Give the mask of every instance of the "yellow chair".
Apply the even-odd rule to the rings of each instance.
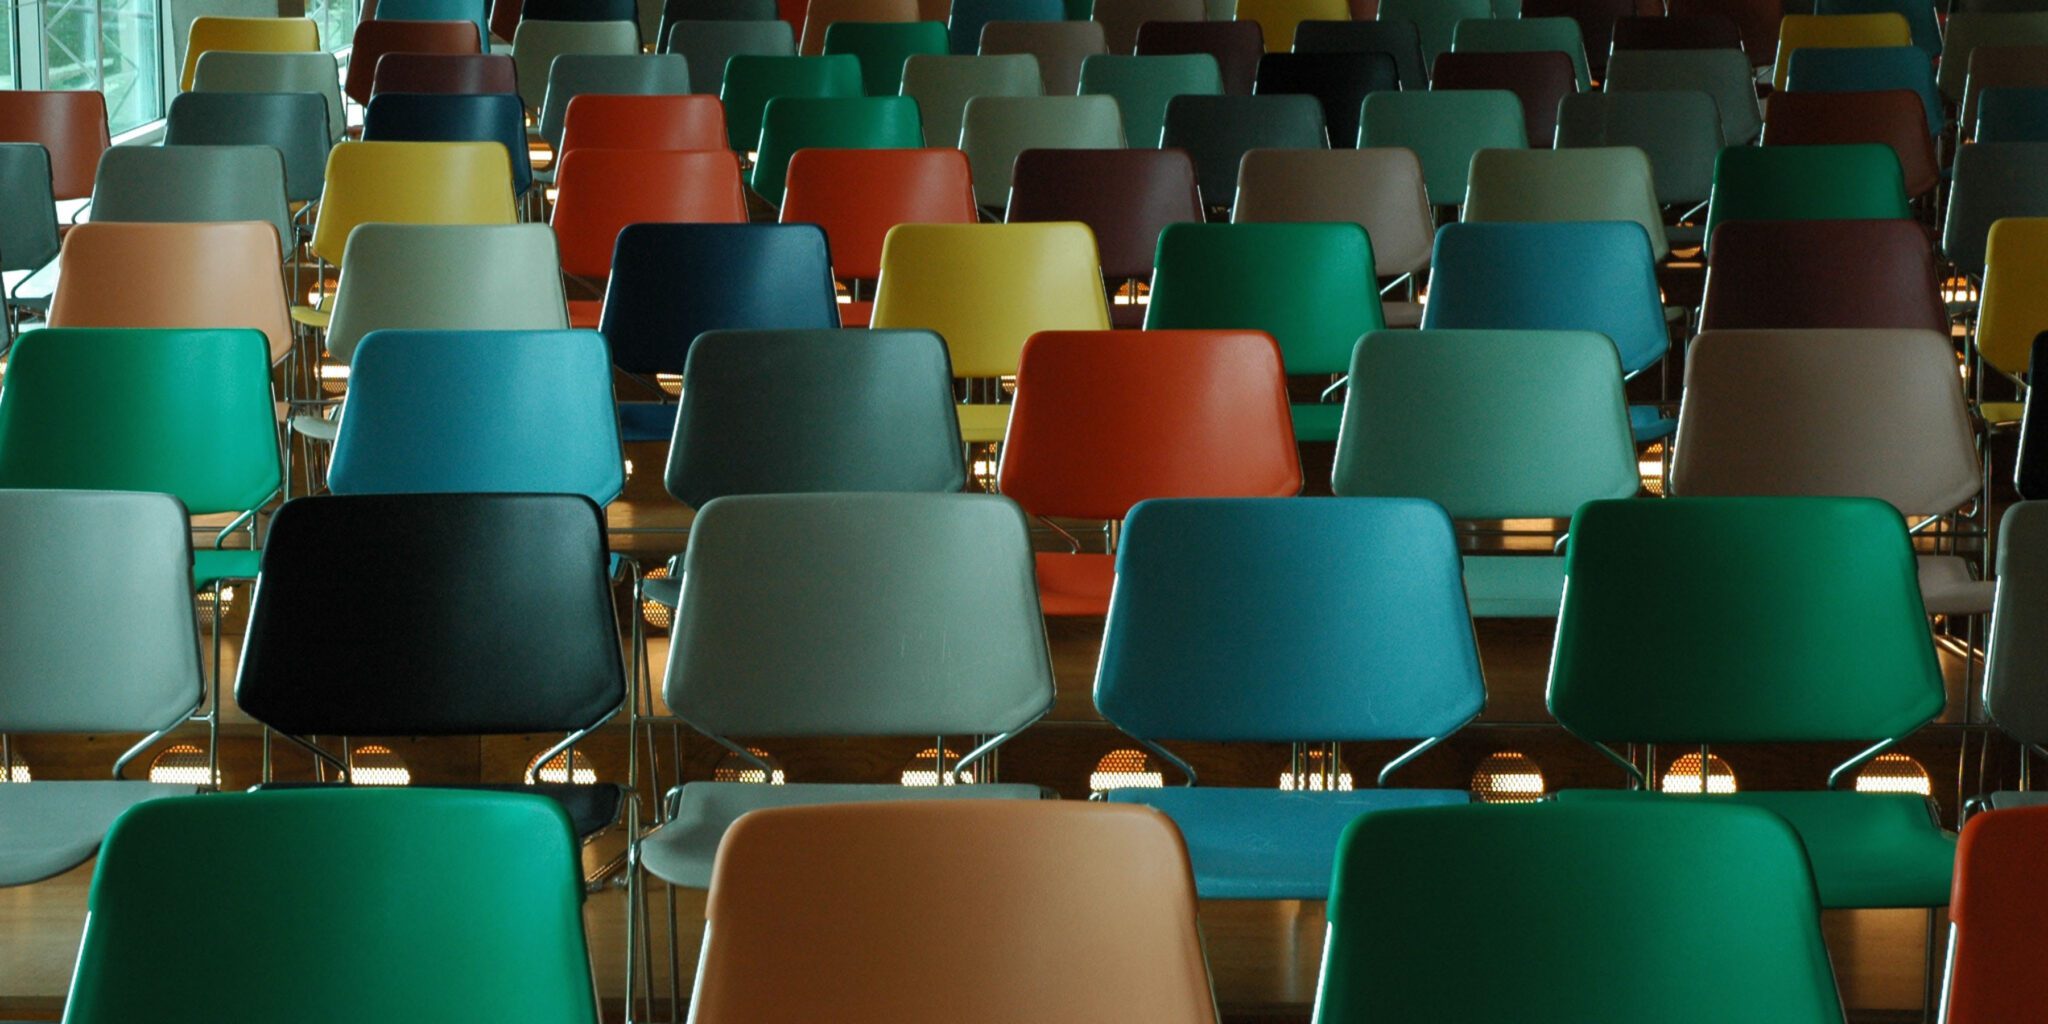
[[[208,51],[261,52],[321,52],[317,23],[309,18],[203,16],[195,19],[189,29],[180,87],[181,91],[191,91],[199,58]]]
[[[922,328],[936,331],[948,344],[955,377],[972,379],[998,378],[1016,373],[1023,344],[1035,332],[1054,330],[1107,330],[1110,325],[1094,235],[1084,223],[1051,222],[1010,224],[905,224],[892,228],[885,237],[871,325],[875,328]],[[1010,406],[985,403],[958,406],[963,441],[996,443],[1004,437]]]
[[[2034,337],[2048,327],[2048,218],[2009,218],[1996,221],[1990,228],[1974,344],[1984,364],[1990,369],[2016,378],[2027,373]],[[2019,402],[1985,402],[1980,405],[1979,413],[1990,424],[2018,422],[2024,405]]]
[[[1291,51],[1297,26],[1304,21],[1352,21],[1352,13],[1346,0],[1239,0],[1235,20],[1256,22],[1261,26],[1266,52],[1286,52]]]
[[[1840,48],[1905,46],[1913,44],[1910,28],[1904,16],[1895,12],[1869,14],[1835,15],[1787,15],[1781,22],[1773,81],[1776,89],[1784,90],[1792,53],[1801,47]]]

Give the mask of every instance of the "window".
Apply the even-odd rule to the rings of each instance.
[[[165,107],[165,46],[162,0],[48,0],[41,4],[9,4],[0,20],[0,87],[102,91],[106,97],[111,130],[118,134],[162,117]]]
[[[336,51],[352,44],[353,31],[357,20],[357,0],[308,0],[305,9],[307,17],[315,21],[318,26],[320,43],[329,51]]]
[[[17,87],[16,80],[17,68],[15,20],[11,4],[6,8],[0,10],[0,89],[11,89]]]

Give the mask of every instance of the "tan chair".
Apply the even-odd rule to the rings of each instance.
[[[730,829],[720,849],[707,903],[705,939],[690,1015],[695,1024],[771,1021],[889,1022],[899,1024],[1144,1021],[1148,1024],[1190,1024],[1216,1021],[1185,844],[1169,819],[1148,809],[1083,802],[937,801],[932,802],[775,808],[746,815]]]
[[[1376,276],[1383,279],[1421,273],[1429,264],[1434,232],[1433,215],[1425,190],[1420,161],[1411,150],[1395,148],[1317,150],[1251,150],[1241,160],[1237,198],[1231,217],[1234,223],[1349,221],[1364,225],[1371,240]],[[1382,300],[1383,311],[1388,327],[1414,327],[1420,324],[1420,303]]]
[[[918,0],[810,0],[803,22],[799,48],[800,56],[816,56],[823,53],[826,33],[831,25],[839,21],[891,23],[919,21]]]
[[[352,356],[356,345],[368,332],[381,329],[544,330],[567,328],[568,323],[555,236],[547,224],[431,225],[367,224],[357,229],[342,265],[325,344],[329,354],[345,364]]]
[[[263,222],[124,223],[95,221],[74,226],[66,235],[58,261],[60,274],[49,312],[50,327],[151,328],[251,328],[265,333],[273,364],[291,353],[292,337],[275,227]]]
[[[1108,53],[1126,55],[1134,53],[1139,28],[1149,21],[1201,21],[1206,19],[1206,8],[1202,0],[1095,0],[1091,17],[1103,26]]]
[[[540,110],[544,103],[548,80],[554,58],[566,54],[632,54],[640,52],[639,29],[636,23],[627,21],[572,21],[522,20],[515,31],[511,52],[516,64],[518,92],[529,110]]]
[[[984,55],[1031,54],[1037,58],[1044,92],[1048,96],[1065,96],[1077,94],[1082,62],[1089,56],[1109,53],[1104,27],[1095,21],[1057,21],[1051,22],[995,21],[984,26],[980,40],[979,52]]]
[[[1879,498],[1911,517],[1952,512],[1979,494],[1981,468],[1950,338],[1931,330],[1827,330],[1706,331],[1689,349],[1669,490],[1677,496],[1851,496]],[[1994,584],[1972,578],[1968,565],[1955,556],[1922,555],[1919,562],[1923,598],[1929,613],[1979,614],[1990,611]]]
[[[1462,218],[1465,222],[1635,221],[1643,226],[1649,237],[1655,258],[1662,260],[1670,251],[1646,153],[1634,147],[1597,147],[1568,149],[1481,149],[1472,157]]]

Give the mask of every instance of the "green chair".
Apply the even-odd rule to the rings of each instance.
[[[901,94],[918,100],[927,138],[933,145],[950,146],[958,144],[967,102],[977,96],[1043,96],[1043,86],[1036,57],[1028,54],[915,56],[906,60],[903,68]]]
[[[1365,228],[1355,223],[1261,223],[1205,224],[1181,223],[1168,226],[1159,238],[1151,298],[1143,325],[1147,329],[1249,329],[1267,331],[1278,341],[1287,374],[1329,377],[1346,373],[1353,345],[1358,336],[1385,327],[1370,243]],[[1336,441],[1343,406],[1326,401],[1293,405],[1294,432],[1298,441]]]
[[[530,794],[421,790],[245,793],[151,801],[120,817],[108,837],[92,884],[88,919],[65,1015],[73,1024],[107,1024],[138,1019],[355,1021],[487,1019],[515,1024],[595,1024],[596,1004],[584,934],[578,859],[563,812],[550,800]],[[233,979],[221,976],[223,964],[236,965]]]
[[[859,97],[864,95],[860,60],[846,54],[810,57],[739,54],[728,59],[719,97],[725,109],[729,141],[734,150],[743,154],[752,150],[759,139],[764,112],[769,100],[778,97]]]
[[[1454,27],[1451,51],[1471,53],[1562,51],[1571,58],[1580,92],[1590,89],[1591,79],[1584,39],[1578,22],[1570,17],[1550,17],[1496,18],[1490,17],[1461,20]]]
[[[1125,138],[1130,145],[1150,148],[1159,144],[1168,100],[1178,95],[1221,95],[1223,88],[1218,62],[1210,53],[1142,56],[1114,54],[1090,56],[1082,62],[1079,93],[1085,95],[1107,95],[1115,98],[1122,116]]]
[[[1740,220],[1775,220],[1908,219],[1911,215],[1897,152],[1884,144],[1753,147],[1739,146],[1725,148],[1717,159],[1706,224],[1706,245],[1711,249],[1714,230],[1721,223]]]
[[[824,43],[824,55],[852,55],[860,61],[864,89],[869,96],[895,96],[900,92],[906,60],[915,55],[943,55],[947,53],[947,34],[944,22],[873,22],[837,21],[827,28]]]
[[[1382,811],[1355,820],[1342,839],[1327,912],[1329,924],[1314,1019],[1325,1024],[1426,1020],[1436,1024],[1561,1024],[1628,1019],[1674,1024],[1769,1020],[1778,1024],[1839,1024],[1844,1016],[1820,925],[1814,882],[1797,835],[1775,816],[1749,807],[1538,803],[1524,806],[1453,806]]]
[[[788,162],[798,149],[879,149],[918,148],[924,143],[917,102],[902,96],[869,96],[850,98],[777,97],[767,103],[750,183],[756,193],[772,205],[781,205]]]
[[[1414,25],[1420,39],[1424,68],[1431,67],[1439,55],[1452,49],[1456,26],[1462,21],[1495,17],[1493,0],[1381,0],[1377,9],[1377,20],[1404,22]]]
[[[1690,797],[1762,807],[1784,816],[1805,840],[1823,906],[1831,908],[1938,907],[1949,899],[1955,840],[1938,827],[1926,797],[1908,793],[1861,793],[1843,789],[1861,767],[1937,716],[1945,706],[1944,686],[1922,602],[1914,552],[1898,510],[1876,498],[1678,498],[1592,502],[1575,515],[1566,559],[1568,580],[1549,674],[1548,707],[1560,724],[1610,758],[1641,788],[1658,780],[1613,748],[1621,743],[1666,745],[1709,762],[1710,743],[1856,743],[1870,746],[1832,770],[1828,789]],[[1628,803],[1685,800],[1639,789],[1565,792],[1559,799]]]
[[[1440,92],[1379,92],[1368,94],[1362,106],[1358,147],[1400,147],[1415,151],[1422,164],[1426,188],[1432,204],[1457,205],[1464,201],[1472,155],[1482,149],[1529,147],[1522,102],[1511,92],[1500,90],[1456,90]]]
[[[1016,156],[1028,149],[1120,149],[1126,146],[1118,103],[1109,96],[1075,96],[977,97],[967,101],[958,145],[969,160],[977,205],[1001,210],[1007,203]]]

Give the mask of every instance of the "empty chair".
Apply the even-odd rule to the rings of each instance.
[[[436,54],[386,53],[378,60],[371,88],[372,96],[388,92],[485,94],[492,93],[517,93],[516,65],[507,54]]]
[[[1468,171],[1473,155],[1481,149],[1524,148],[1530,144],[1520,103],[1510,91],[1461,91],[1370,94],[1363,103],[1358,144],[1363,148],[1404,148],[1414,151],[1420,160],[1430,202],[1439,206],[1463,203],[1468,185]]]
[[[723,149],[692,151],[579,149],[564,155],[557,178],[557,195],[550,222],[561,249],[561,272],[586,282],[601,292],[610,273],[618,234],[629,225],[639,223],[744,223],[748,216],[737,156]],[[570,304],[571,325],[580,327],[597,325],[600,302],[577,300]]]
[[[2041,217],[2011,217],[1992,222],[1984,250],[1982,281],[1976,327],[1970,343],[1989,369],[2015,379],[2030,378],[2033,371],[2032,353],[2048,321],[2048,259],[2048,220]],[[2021,417],[2015,402],[1978,401],[1977,414],[1989,423],[2008,423]],[[2038,439],[2032,444],[2023,428],[2021,443],[2022,472],[2026,469],[2028,453],[2038,451]],[[2039,495],[2025,494],[2031,500]]]
[[[186,33],[183,69],[180,76],[180,91],[193,90],[196,67],[203,56],[212,51],[253,52],[311,52],[321,50],[317,23],[309,18],[265,17],[230,17],[203,15],[191,20]]]
[[[822,54],[829,29],[836,23],[912,23],[919,19],[917,0],[812,0],[807,4],[802,20],[798,53],[813,56]]]
[[[1401,90],[1419,91],[1428,89],[1428,79],[1419,38],[1415,25],[1405,21],[1347,21],[1304,21],[1296,29],[1293,48],[1296,53],[1350,52],[1355,53],[1385,53],[1395,60]]]
[[[1758,68],[1773,66],[1779,41],[1781,24],[1789,9],[1782,3],[1769,0],[1672,0],[1667,6],[1671,15],[1678,17],[1717,17],[1732,23],[1737,29],[1741,49],[1745,54],[1747,63]]]
[[[77,90],[13,90],[0,90],[0,143],[37,143],[48,151],[54,199],[61,201],[84,199],[91,196],[96,169],[102,154],[110,147],[107,108],[100,92]]]
[[[1980,47],[2036,47],[2048,45],[2048,12],[2012,13],[1959,10],[1953,13],[1945,23],[1943,49],[1937,75],[1938,86],[1943,97],[1952,104],[1961,102],[1965,97],[1968,75],[1973,68],[1973,51]]]
[[[1588,58],[1588,48],[1578,22],[1568,17],[1536,17],[1525,14],[1522,18],[1480,18],[1461,21],[1455,26],[1452,51],[1464,53],[1514,52],[1561,52],[1571,59],[1579,92],[1588,89],[1592,81]]]
[[[1000,209],[1008,202],[1012,171],[1019,153],[1031,149],[1115,149],[1124,147],[1122,120],[1114,99],[1106,96],[1048,96],[1040,97],[977,97],[967,102],[959,144],[972,168],[977,202],[982,206]]]
[[[1907,21],[1911,44],[1922,50],[1930,59],[1939,57],[1942,49],[1941,30],[1937,14],[1932,5],[1922,5],[1912,0],[1817,0],[1813,14],[1820,15],[1859,15],[1897,13]],[[1965,9],[1969,5],[1957,5]]]
[[[942,56],[949,53],[944,23],[935,21],[913,22],[837,22],[827,32],[822,53],[851,55],[860,60],[865,92],[870,96],[892,96],[900,94],[905,64],[913,55]]]
[[[1858,328],[1947,331],[1949,319],[1939,288],[1939,275],[1923,229],[1915,222],[1903,220],[1855,220],[1847,221],[1737,221],[1718,230],[1715,250],[1709,259],[1699,327],[1704,330]]]
[[[1608,92],[1653,91],[1702,91],[1714,97],[1725,144],[1733,147],[1755,141],[1763,123],[1749,64],[1739,52],[1728,50],[1702,50],[1694,51],[1618,51],[1611,57],[1603,87]]]
[[[923,149],[874,150],[854,149],[809,149],[794,154],[789,161],[779,218],[785,223],[817,224],[826,234],[834,276],[850,280],[852,302],[839,303],[839,322],[848,327],[865,326],[872,311],[873,282],[879,275],[886,232],[900,223],[977,223],[978,217],[967,158],[958,149],[936,147]]]
[[[2048,88],[1998,88],[1987,90],[1982,94],[1972,134],[1977,142],[2048,142]]]
[[[267,146],[278,151],[283,161],[285,197],[292,202],[308,202],[319,199],[332,137],[327,124],[327,105],[318,94],[286,93],[188,92],[173,98],[166,117],[164,146]]]
[[[1934,67],[1918,47],[1861,47],[1857,48],[1809,48],[1796,51],[1791,58],[1785,87],[1787,92],[1863,92],[1902,89],[1911,90],[1922,103],[1930,131],[1938,134],[1947,126],[1948,114],[1936,84]]]
[[[48,291],[28,288],[27,283],[59,254],[60,236],[54,198],[51,194],[50,158],[45,147],[34,143],[0,143],[0,272],[15,279],[5,287],[4,339],[11,342],[19,310],[46,307],[49,297]]]
[[[1130,145],[1142,147],[1157,146],[1164,123],[1166,105],[1176,95],[1221,95],[1223,83],[1214,57],[1200,53],[1158,56],[1098,55],[1087,58],[1081,65],[1078,93],[1085,95],[1106,95],[1115,98],[1123,121],[1125,138]]]
[[[579,148],[657,150],[714,150],[726,148],[727,138],[722,107],[714,95],[635,95],[585,94],[571,100],[563,119],[563,132],[557,152],[564,155]]]
[[[495,142],[504,147],[512,177],[511,184],[515,196],[524,196],[533,183],[533,170],[528,158],[524,110],[517,96],[509,94],[435,94],[389,93],[373,97],[364,114],[362,137],[365,141],[421,142]]]
[[[263,332],[272,364],[292,352],[292,336],[274,228],[262,222],[172,223],[131,223],[95,221],[75,226],[66,236],[59,261],[60,277],[47,314],[50,326],[88,328],[244,328]]]
[[[1905,17],[1894,10],[1870,14],[1788,14],[1780,24],[1773,83],[1776,88],[1784,88],[1791,55],[1800,48],[1839,48],[1912,45],[1914,41]]]
[[[1670,254],[1648,156],[1631,146],[1563,150],[1525,149],[1479,150],[1472,159],[1462,217],[1465,222],[1512,221],[1516,222],[1633,221],[1643,226],[1657,260]]]
[[[95,220],[106,222],[213,222],[256,221],[268,224],[285,252],[296,239],[287,197],[282,159],[279,152],[265,145],[182,146],[127,146],[111,148],[103,156],[95,179],[93,211]]]
[[[1630,15],[1614,19],[1611,52],[1634,50],[1678,50],[1743,49],[1742,37],[1736,23],[1724,15],[1708,13],[1688,15]],[[1589,57],[1598,58],[1589,46]]]
[[[1213,208],[1228,208],[1235,200],[1238,167],[1243,155],[1250,150],[1276,148],[1329,148],[1321,103],[1313,97],[1300,95],[1268,95],[1264,96],[1180,96],[1168,101],[1160,145],[1186,150],[1194,161],[1204,203]]]
[[[333,55],[325,52],[305,53],[254,53],[215,51],[202,56],[197,65],[191,92],[307,92],[322,96],[327,106],[327,122],[332,138],[338,140],[345,133],[346,121],[338,66]]]
[[[1810,220],[1903,219],[1911,217],[1896,151],[1880,143],[1844,145],[1812,145],[1728,148],[1717,158],[1713,192],[1707,216],[1707,246],[1711,249],[1714,231],[1719,225],[1740,220]]]
[[[371,18],[356,25],[352,43],[352,55],[343,80],[343,94],[360,105],[368,104],[378,58],[387,53],[477,54],[483,52],[475,24],[467,21],[404,21]],[[525,93],[525,60],[514,55],[521,63],[522,97]],[[538,107],[537,93],[528,104]]]
[[[1905,89],[1879,92],[1788,92],[1771,98],[1762,139],[1763,146],[1880,143],[1892,147],[1900,162],[1905,192],[1910,199],[1931,195],[1940,179],[1937,158],[1921,100]]]
[[[1635,16],[1637,8],[1633,0],[1536,0],[1522,5],[1522,19],[1538,20],[1562,17],[1571,19],[1576,25],[1581,48],[1587,59],[1592,78],[1597,79],[1603,77],[1606,62],[1614,43],[1617,22]],[[1509,19],[1495,19],[1505,22]]]
[[[664,0],[661,6],[656,38],[660,51],[667,52],[673,26],[682,23],[700,23],[720,21],[749,22],[780,21],[775,0]],[[784,25],[794,28],[790,21],[782,21]]]
[[[1017,393],[996,476],[1001,491],[1034,516],[1121,521],[1141,500],[1187,497],[1293,497],[1302,481],[1290,420],[1281,352],[1271,337],[1259,331],[1177,331],[1041,332],[1025,342],[1017,377]],[[1101,616],[1109,613],[1116,555],[1073,551],[1036,554],[1040,604],[1048,616]]]
[[[1095,0],[1090,18],[1103,26],[1107,52],[1116,55],[1131,55],[1134,51],[1139,30],[1145,23],[1154,21],[1197,22],[1205,20],[1205,5],[1199,0]]]
[[[1093,21],[993,21],[983,28],[978,52],[982,54],[1032,54],[1037,60],[1045,95],[1066,96],[1077,93],[1083,64],[1089,57],[1109,53],[1102,25]]]
[[[1304,21],[1346,20],[1351,17],[1350,6],[1343,0],[1239,0],[1235,15],[1238,20],[1259,23],[1268,52],[1286,52],[1291,47],[1298,25]]]
[[[1507,90],[1518,97],[1524,113],[1526,134],[1531,146],[1544,147],[1554,139],[1558,105],[1576,90],[1575,72],[1568,57],[1555,51],[1527,53],[1475,53],[1454,51],[1440,56],[1432,67],[1432,90]]]
[[[1247,153],[1241,165],[1238,200],[1232,211],[1233,223],[1347,221],[1365,226],[1372,243],[1375,278],[1386,279],[1419,273],[1428,266],[1434,226],[1420,162],[1412,151],[1396,148],[1348,150],[1255,150]],[[1420,304],[1382,299],[1384,317],[1391,327],[1414,327],[1420,322]]]
[[[2042,687],[2037,656],[2044,604],[2039,571],[2043,557],[2042,502],[2028,499],[2005,510],[1999,533],[1997,562],[1999,575],[1986,662],[1985,707],[2000,731],[2030,748],[2043,737]],[[2042,792],[2032,787],[2031,770],[2021,773],[2019,789],[2003,788],[1983,796],[1984,802],[1999,814],[1980,817],[2002,817],[2013,809],[2037,807],[2043,803]],[[1989,998],[1989,993],[1974,993],[1971,1002]],[[1958,960],[1967,951],[1958,943]]]
[[[511,54],[517,64],[519,96],[530,109],[540,110],[543,106],[552,65],[557,57],[565,55],[628,55],[638,53],[640,48],[637,23],[622,21],[562,21],[522,19],[513,37]]]
[[[1058,0],[953,0],[948,19],[949,46],[952,53],[959,55],[975,54],[978,50],[984,26],[993,22],[1010,22],[1029,21],[1056,22],[1065,19],[1064,5]]]
[[[621,55],[601,54],[565,54],[555,59],[548,76],[546,94],[538,109],[538,132],[553,148],[560,149],[568,105],[582,94],[627,95],[680,95],[692,91],[687,59],[675,54],[632,54]]]
[[[437,330],[558,330],[567,327],[554,235],[545,225],[438,225],[367,223],[354,233],[331,306],[334,314],[325,337],[325,350],[339,362],[350,361],[357,343],[372,331],[392,329]]]
[[[1018,54],[989,56],[910,56],[903,65],[901,94],[917,100],[927,141],[935,145],[958,145],[966,104],[973,98],[986,96],[1027,97],[1044,94],[1035,56]]]
[[[1397,68],[1392,58],[1386,54],[1275,53],[1262,57],[1254,90],[1257,95],[1297,93],[1314,96],[1322,106],[1330,146],[1341,148],[1355,148],[1361,103],[1372,92],[1396,91],[1399,87]]]
[[[916,149],[925,143],[916,102],[903,96],[865,97],[812,99],[787,96],[771,100],[767,106],[750,183],[755,193],[772,205],[779,205],[783,199],[786,168],[793,153],[803,149]]]
[[[1381,0],[1377,14],[1378,20],[1405,22],[1414,25],[1418,32],[1425,67],[1432,67],[1440,55],[1451,50],[1456,25],[1464,20],[1494,17],[1494,9],[1490,0]]]
[[[1104,150],[1039,150],[1020,153],[1005,218],[1010,223],[1079,221],[1094,233],[1100,267],[1112,296],[1132,282],[1150,283],[1159,235],[1169,224],[1201,221],[1203,213],[1192,162],[1183,151],[1146,149]],[[1140,328],[1147,307],[1131,299],[1110,305],[1111,325],[1122,328]]]
[[[339,144],[330,152],[324,192],[310,244],[311,251],[327,263],[340,266],[354,227],[367,223],[472,224],[510,224],[515,220],[509,161],[503,144],[478,142],[436,143],[366,141]]]
[[[2042,58],[2048,55],[2048,44],[2010,46],[1986,45],[1972,50],[1969,56],[1971,72],[1966,81],[1957,124],[1967,139],[1974,131],[1984,91],[2002,88],[2048,88],[2048,72],[2044,72]]]
[[[1154,21],[1140,25],[1134,51],[1139,56],[1207,53],[1217,59],[1225,95],[1245,96],[1252,93],[1258,63],[1265,51],[1262,32],[1256,21]]]
[[[378,0],[374,8],[366,9],[365,16],[402,20],[467,20],[476,24],[481,38],[488,44],[490,33],[487,4],[471,0]]]
[[[672,24],[665,35],[662,52],[685,56],[690,74],[690,92],[719,95],[728,60],[739,55],[786,57],[796,56],[795,34],[789,23],[776,19],[756,20],[679,21]]]
[[[1707,201],[1711,193],[1713,165],[1723,144],[1716,104],[1710,95],[1698,91],[1580,93],[1561,102],[1556,143],[1559,149],[1616,146],[1640,148],[1649,160],[1658,203],[1681,208],[1681,212]]]
[[[730,146],[739,153],[751,152],[759,141],[763,115],[769,100],[779,97],[861,97],[863,93],[858,59],[845,55],[806,57],[786,57],[735,55],[727,61],[720,98],[725,110]]]
[[[1941,239],[1941,250],[1958,271],[1971,278],[1982,278],[1986,272],[1988,239],[1998,220],[2048,216],[2048,193],[2041,184],[2048,181],[2048,143],[2014,143],[1977,143],[1959,148],[1953,167],[1953,181]]]
[[[2048,809],[2029,807],[1972,816],[1963,827],[1958,845],[1953,897],[1949,906],[1951,952],[1944,985],[1940,1019],[1958,1024],[1978,1024],[2024,1016],[2043,996],[2037,962],[2029,954],[2028,933],[2046,897],[2033,867],[2042,849],[2048,846]]]

